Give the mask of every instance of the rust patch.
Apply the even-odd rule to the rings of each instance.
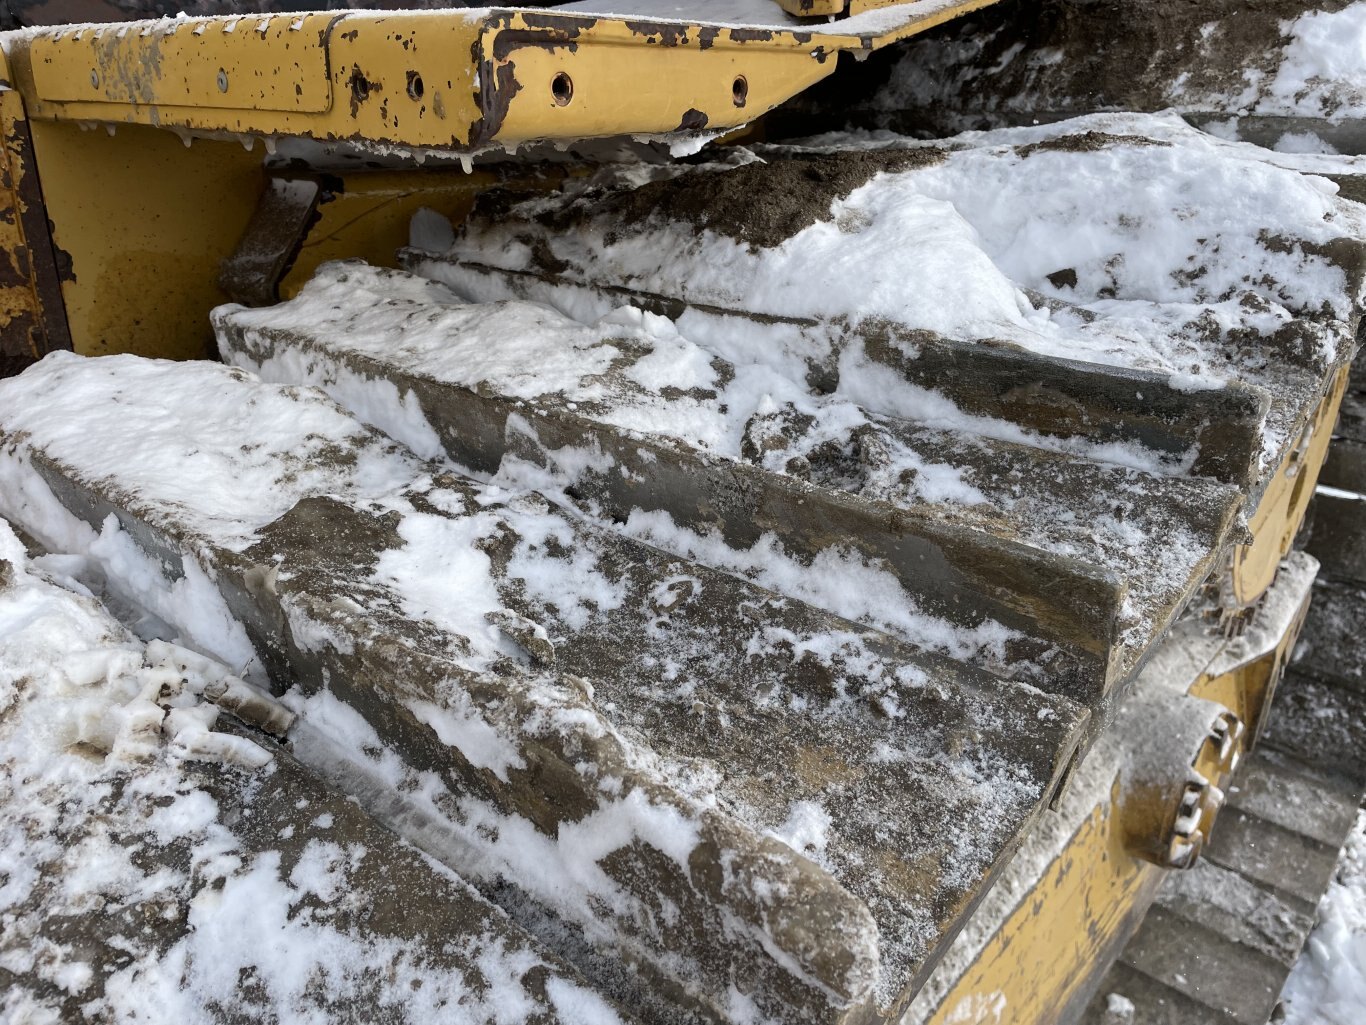
[[[12,364],[8,357],[39,357],[47,352],[73,349],[61,288],[62,281],[75,281],[70,255],[55,245],[40,186],[32,144],[20,98],[13,93],[7,94],[18,107],[11,122],[9,110],[4,115],[9,126],[4,143],[3,160],[27,251],[13,256],[15,266],[26,267],[36,303],[35,315],[15,318],[0,331],[0,350],[7,350],[5,373],[18,372],[23,365]]]
[[[357,116],[360,105],[368,99],[372,92],[382,92],[381,84],[368,79],[357,64],[353,64],[352,72],[348,79],[348,84],[350,95],[350,115],[354,120]]]
[[[597,19],[584,21],[528,11],[521,14],[522,23],[530,28],[562,30],[576,36],[584,30],[592,28],[597,23]]]
[[[534,29],[509,29],[498,32],[493,41],[493,59],[500,62],[507,60],[514,50],[527,47],[534,47],[552,51],[559,49],[567,49],[571,53],[576,52],[578,45],[576,41],[579,31],[578,27],[566,28]]]
[[[29,288],[31,279],[30,269],[25,250],[19,249],[4,254],[9,259],[0,259],[0,289],[6,290],[18,288]]]
[[[471,124],[469,135],[471,146],[477,146],[488,142],[495,138],[504,123],[512,99],[523,88],[515,76],[515,65],[511,62],[494,65],[494,61],[480,61],[479,71],[481,118]]]
[[[51,245],[56,276],[59,281],[75,283],[78,279],[74,269],[74,261],[72,255],[57,244],[55,240],[55,227],[50,219],[44,218],[49,238],[53,241]]]
[[[709,121],[708,115],[695,108],[691,108],[683,114],[677,131],[694,131],[704,129]]]
[[[657,37],[660,45],[671,47],[684,46],[688,44],[687,31],[692,26],[687,25],[637,21],[624,21],[624,25],[631,32],[645,37],[653,43]]]
[[[7,322],[0,326],[0,378],[16,375],[41,357],[40,347],[42,332],[31,311],[24,310],[14,313]]]
[[[768,29],[754,28],[735,28],[728,30],[729,38],[734,42],[740,43],[749,42],[764,42],[771,41],[774,36],[774,32]]]

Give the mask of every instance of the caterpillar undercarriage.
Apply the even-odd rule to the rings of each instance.
[[[203,3],[183,17],[139,4],[9,4],[0,64],[4,218],[0,218],[0,515],[19,542],[0,543],[0,723],[11,758],[4,845],[38,852],[0,875],[0,1015],[7,1021],[400,1021],[1210,1025],[1270,1021],[1362,800],[1366,731],[1366,375],[1355,365],[1366,279],[1366,164],[1357,165],[1366,82],[1332,91],[1332,110],[1261,114],[1293,20],[1353,4],[1187,5],[897,0],[591,0],[532,8],[282,12]],[[17,661],[28,622],[3,603],[55,586],[77,594],[132,659],[139,690],[113,715],[49,731],[88,774],[79,815],[57,788],[23,805],[17,760],[42,689]],[[131,798],[168,765],[211,806],[214,842]],[[70,860],[109,836],[161,891],[107,885],[93,905],[60,895],[115,855]],[[316,941],[315,926],[381,953],[322,962],[291,989],[271,969]],[[309,898],[274,925],[246,916],[259,872]],[[1289,135],[1328,139],[1339,152],[1296,159],[1261,148]],[[318,888],[308,866],[330,849],[351,851]]]

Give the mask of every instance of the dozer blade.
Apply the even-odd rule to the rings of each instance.
[[[380,814],[458,870],[627,1006],[677,1020],[679,1006],[712,1020],[744,1019],[747,1007],[786,1021],[857,1022],[894,1017],[1058,786],[1088,715],[1069,701],[913,650],[882,634],[579,521],[534,494],[478,484],[415,457],[354,420],[313,389],[272,385],[224,366],[53,356],[0,387],[0,510],[46,543],[108,563],[110,586],[226,661],[293,687],[301,722],[393,749],[412,769],[398,775],[360,753],[290,735],[302,759],[343,779]]]

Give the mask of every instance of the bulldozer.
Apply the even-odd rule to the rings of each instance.
[[[1342,32],[1361,4],[1102,4],[1080,0],[580,0],[519,8],[275,9],[275,4],[8,3],[1,38],[0,525],[0,622],[22,639],[16,595],[79,613],[119,656],[0,646],[51,667],[0,678],[0,728],[54,739],[53,770],[14,760],[0,812],[33,853],[0,872],[0,1017],[7,1021],[433,1021],[986,1025],[1263,1024],[1272,1019],[1366,788],[1361,628],[1366,621],[1366,371],[1354,365],[1366,296],[1366,164],[1353,164],[1366,96],[1299,70],[1326,17]],[[124,695],[44,727],[42,685]]]

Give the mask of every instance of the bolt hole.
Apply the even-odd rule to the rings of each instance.
[[[407,91],[410,98],[416,101],[421,99],[424,94],[424,84],[422,78],[417,72],[409,71],[407,74]]]
[[[220,92],[227,93],[229,85],[227,73],[224,69],[219,69],[217,76],[217,86]]]
[[[737,107],[744,107],[747,101],[748,87],[747,79],[743,76],[736,76],[733,82],[732,91],[733,104]]]
[[[551,84],[551,90],[555,103],[560,106],[565,106],[570,103],[573,95],[573,84],[569,75],[564,72],[559,72],[553,78]]]
[[[90,73],[90,83],[93,88],[99,88],[100,82],[100,77],[98,71],[93,68]]]
[[[353,99],[356,103],[363,102],[368,97],[370,90],[370,83],[362,74],[354,73],[351,77],[350,83]]]

